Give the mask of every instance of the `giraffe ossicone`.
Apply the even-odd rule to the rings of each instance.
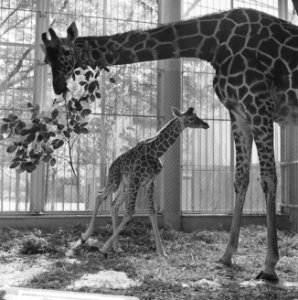
[[[151,222],[155,239],[157,253],[162,256],[165,256],[158,228],[157,221],[156,211],[153,194],[154,190],[154,181],[156,177],[162,170],[162,163],[160,159],[175,142],[185,128],[197,128],[208,129],[209,125],[197,116],[192,107],[183,113],[173,106],[172,110],[174,118],[167,123],[154,137],[143,140],[137,143],[137,145],[116,158],[111,165],[108,172],[107,185],[97,194],[95,208],[92,217],[86,232],[81,235],[81,242],[83,243],[88,240],[94,229],[94,224],[99,207],[101,203],[118,191],[120,185],[123,184],[123,191],[112,201],[111,208],[113,234],[101,249],[102,253],[106,254],[112,245],[115,252],[123,251],[118,244],[118,236],[125,226],[135,213],[135,206],[138,192],[141,187],[145,188],[146,199],[149,213],[149,217]],[[118,213],[119,207],[126,201],[126,211],[120,224],[118,226]],[[81,243],[77,242],[75,248]]]
[[[264,267],[258,278],[274,281],[278,280],[275,270],[279,257],[277,241],[276,216],[276,193],[277,179],[274,155],[273,130],[273,122],[298,125],[298,53],[297,49],[298,27],[284,20],[253,9],[235,9],[199,17],[195,19],[166,24],[156,28],[142,31],[132,31],[110,36],[99,36],[79,37],[74,23],[67,29],[67,38],[58,38],[53,29],[50,30],[51,40],[47,40],[46,33],[42,36],[46,50],[46,58],[52,69],[54,91],[61,94],[65,91],[68,78],[76,67],[94,66],[102,67],[171,58],[191,57],[205,60],[211,63],[216,72],[213,85],[218,98],[229,111],[232,125],[232,130],[236,148],[235,193],[236,197],[229,242],[221,261],[228,266],[232,263],[232,258],[238,247],[241,218],[243,207],[248,186],[252,148],[252,142],[255,142],[259,156],[261,184],[266,199],[267,221],[267,252]]]

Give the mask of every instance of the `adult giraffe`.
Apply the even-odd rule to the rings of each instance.
[[[241,216],[248,186],[252,146],[252,141],[256,143],[260,164],[261,185],[265,195],[267,212],[267,251],[264,269],[256,278],[272,281],[279,280],[274,270],[279,258],[277,241],[276,218],[276,206],[275,201],[277,180],[273,144],[273,122],[284,124],[298,124],[298,27],[276,17],[251,9],[235,9],[233,10],[208,15],[195,19],[167,24],[154,29],[142,31],[132,31],[110,36],[88,37],[78,37],[77,26],[73,22],[67,30],[67,38],[59,38],[53,29],[49,29],[51,40],[43,33],[42,38],[46,51],[46,60],[51,64],[54,90],[58,95],[66,91],[67,81],[75,68],[89,66],[94,67],[134,63],[144,61],[184,57],[196,57],[210,62],[214,68],[216,73],[213,84],[218,98],[229,111],[232,124],[232,130],[236,148],[236,163],[235,184],[236,199],[229,242],[220,262],[231,266],[233,256],[238,246]]]

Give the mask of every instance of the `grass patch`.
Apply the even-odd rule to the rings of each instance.
[[[69,245],[79,237],[84,228],[78,226],[60,229],[53,233],[35,229],[28,229],[18,230],[10,228],[2,229],[0,235],[0,288],[6,285],[45,289],[68,290],[112,294],[133,295],[143,300],[160,299],[288,299],[298,299],[298,288],[280,284],[274,285],[250,280],[259,272],[263,265],[266,251],[266,227],[252,226],[242,228],[238,251],[234,258],[234,267],[227,268],[216,262],[223,254],[228,238],[228,233],[221,231],[196,231],[192,233],[181,233],[167,227],[161,230],[161,235],[168,258],[162,258],[155,254],[155,245],[151,227],[144,224],[131,222],[120,236],[120,244],[125,251],[122,255],[111,252],[106,260],[98,250],[111,235],[111,226],[100,228],[84,246],[70,258],[66,255]],[[281,282],[298,282],[298,234],[278,231],[280,255],[280,260],[277,266],[277,272]]]

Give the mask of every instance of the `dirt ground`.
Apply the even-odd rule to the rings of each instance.
[[[98,250],[112,233],[110,227],[101,228],[95,233],[90,241],[72,256],[66,255],[70,243],[76,240],[84,228],[80,226],[71,227],[58,230],[53,233],[45,232],[38,229],[16,229],[8,228],[0,230],[0,290],[8,286],[13,286],[44,289],[69,290],[90,293],[117,294],[135,296],[143,300],[160,299],[222,299],[283,299],[298,299],[298,235],[293,233],[278,231],[279,240],[280,260],[277,266],[277,273],[281,282],[277,284],[271,284],[253,279],[262,268],[265,256],[266,246],[266,229],[262,227],[251,226],[242,229],[240,239],[238,251],[234,258],[234,265],[226,268],[217,261],[223,253],[228,239],[228,233],[221,231],[197,231],[193,233],[187,233],[177,232],[169,228],[162,229],[161,233],[165,249],[169,257],[165,258],[160,257],[155,254],[153,235],[150,226],[139,223],[130,223],[126,230],[121,234],[120,241],[125,253],[121,254],[110,252],[108,258],[104,258]]]

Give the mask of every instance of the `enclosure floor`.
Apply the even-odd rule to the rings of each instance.
[[[103,295],[86,293],[82,293],[63,291],[46,290],[40,289],[16,288],[9,288],[5,290],[7,295],[4,296],[4,300],[139,300],[135,297],[122,296],[118,295]]]

